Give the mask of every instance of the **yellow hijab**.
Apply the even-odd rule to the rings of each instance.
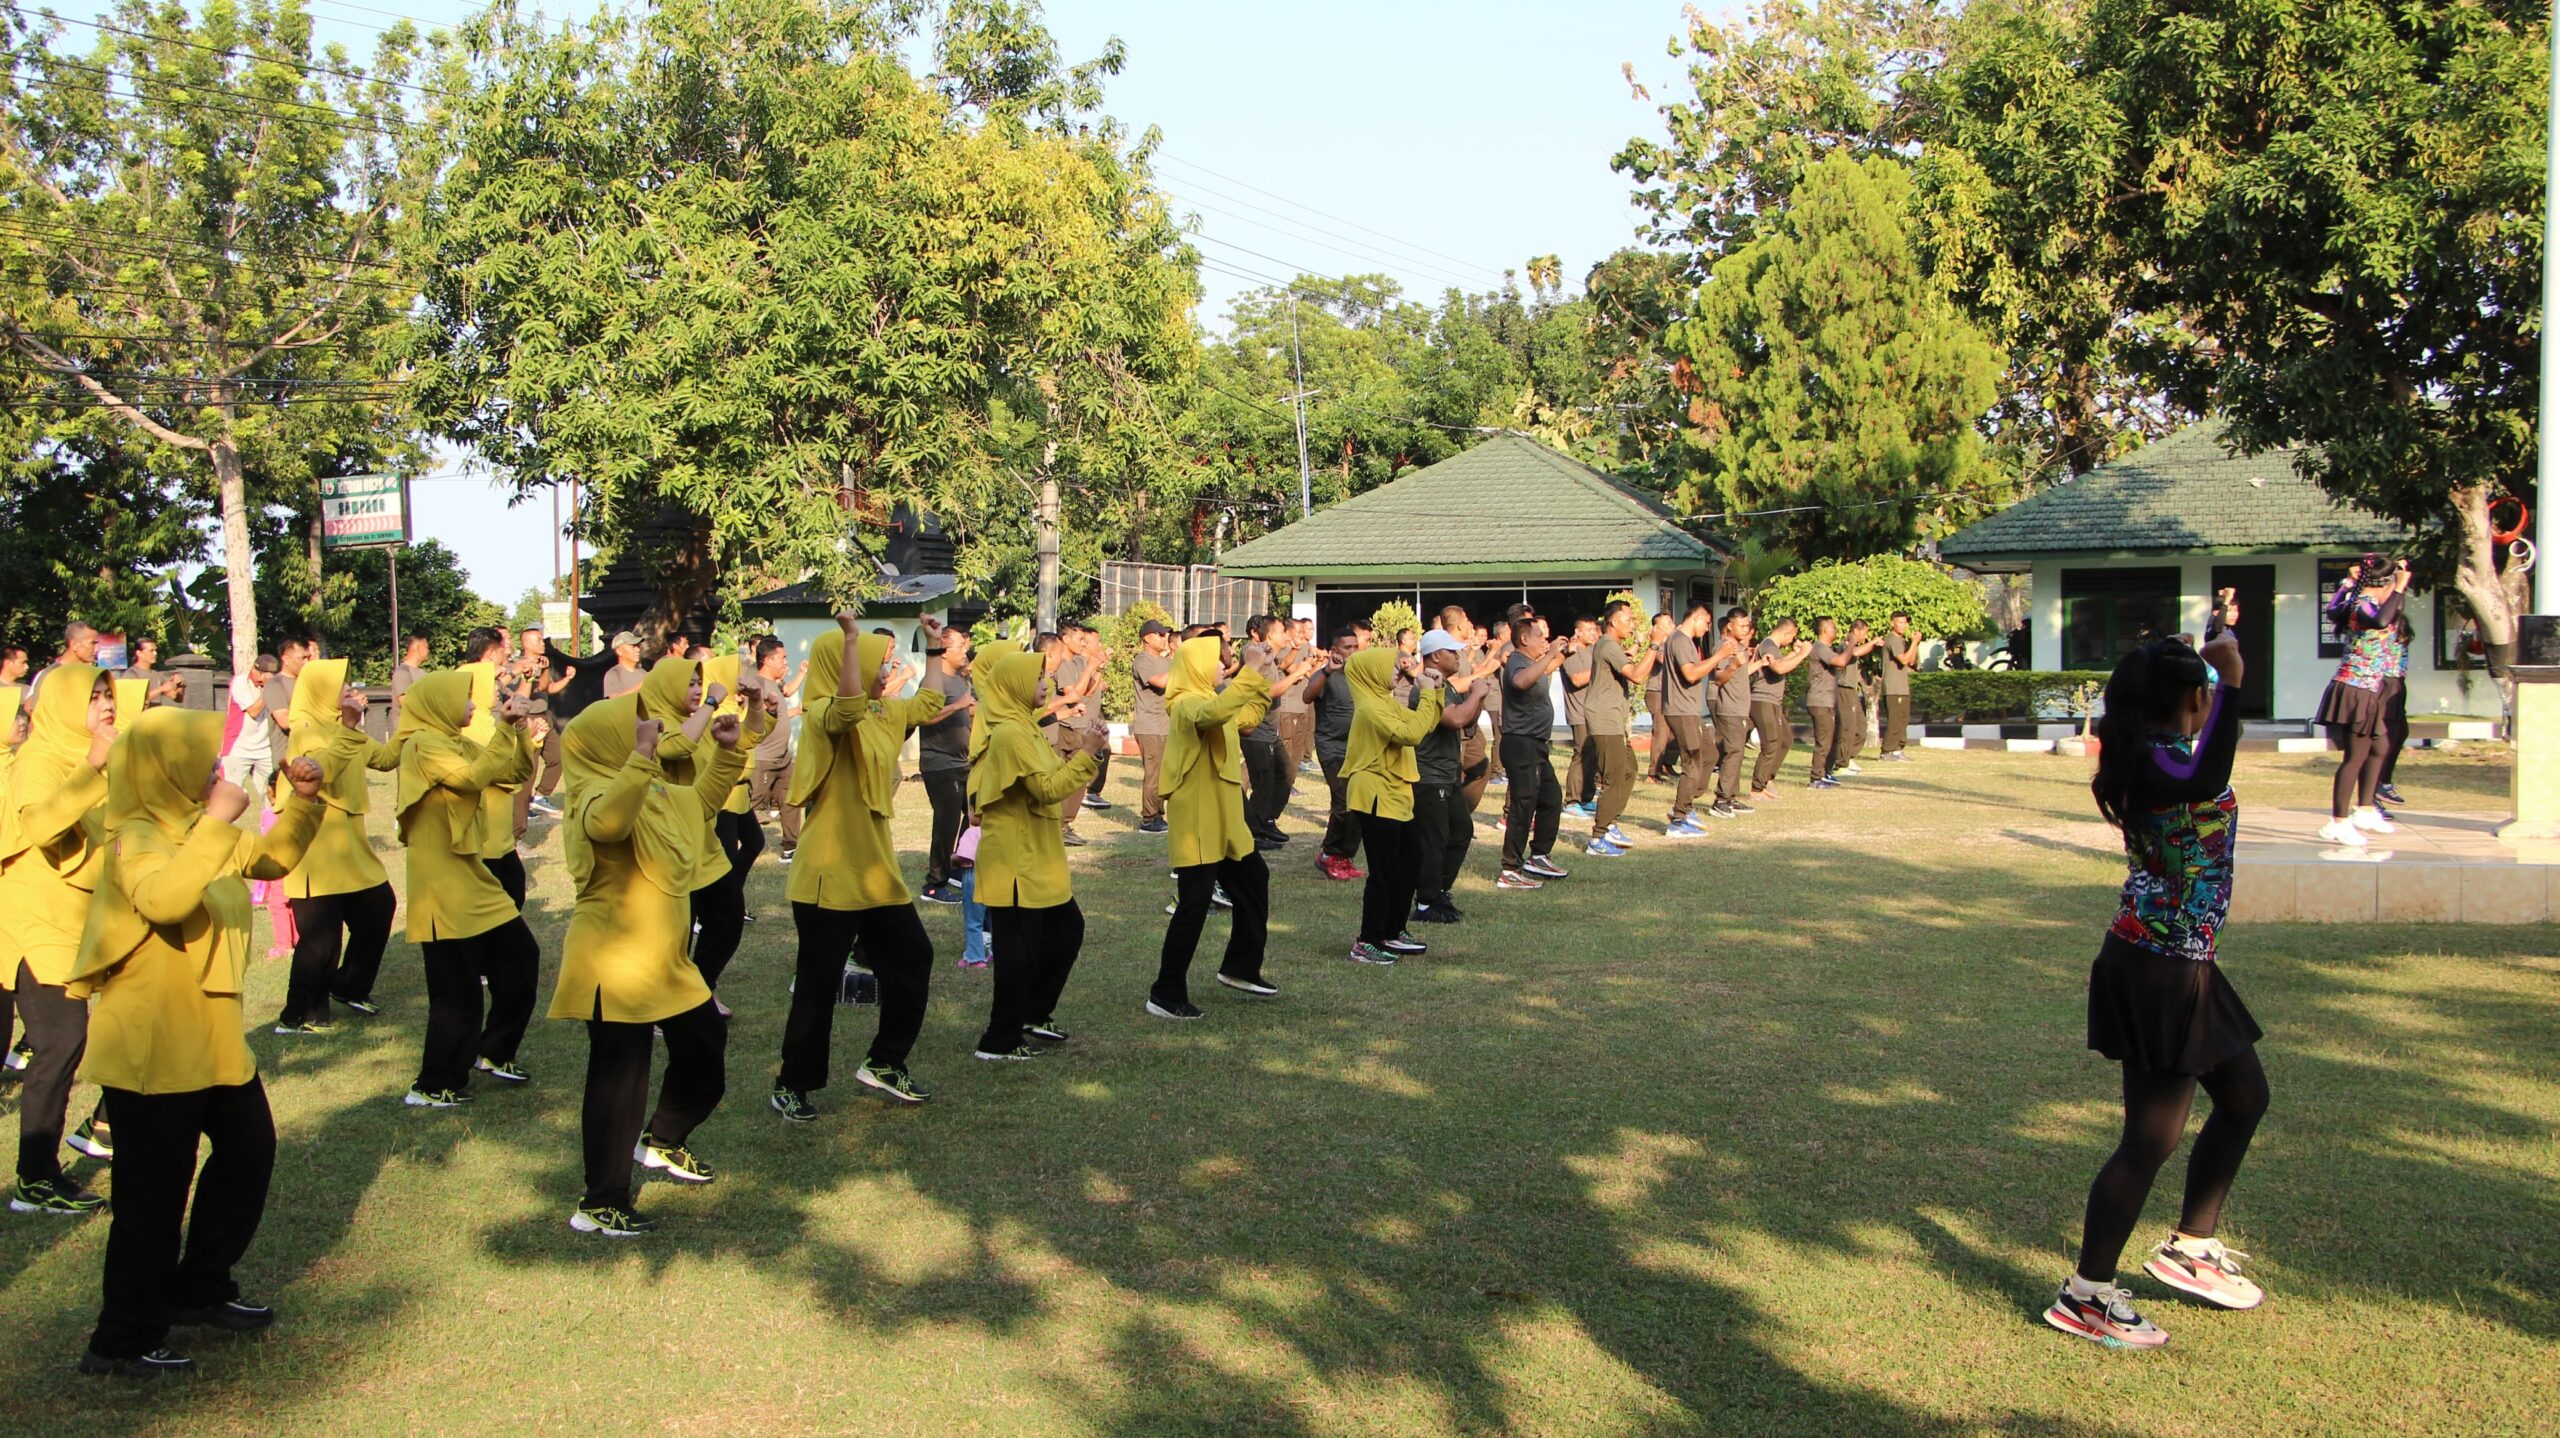
[[[31,846],[31,837],[23,830],[18,817],[19,805],[49,796],[72,778],[78,766],[86,765],[91,739],[88,727],[88,708],[101,670],[91,665],[65,663],[54,667],[38,690],[28,739],[18,750],[11,772],[11,791],[6,804],[0,804],[0,861],[18,856]]]
[[[1363,649],[1351,657],[1344,670],[1356,705],[1342,769],[1343,774],[1369,772],[1410,784],[1418,780],[1418,768],[1411,745],[1388,743],[1386,736],[1391,719],[1384,711],[1404,708],[1393,696],[1392,688],[1397,652],[1389,647]]]
[[[977,657],[973,687],[978,703],[969,746],[969,793],[974,804],[983,807],[997,800],[1018,781],[1048,774],[1060,764],[1052,746],[1041,738],[1038,721],[1039,692],[1044,669],[1042,657],[1010,644],[992,644]]]
[[[663,727],[656,756],[672,782],[691,783],[696,745],[682,731],[691,715],[687,700],[696,677],[703,673],[702,662],[687,658],[663,657],[650,667],[636,695],[638,716],[659,720]]]
[[[832,773],[835,747],[818,724],[836,703],[874,704],[867,696],[889,654],[890,640],[868,633],[858,636],[855,659],[863,693],[847,698],[836,693],[842,678],[843,638],[841,629],[822,634],[812,643],[803,690],[804,700],[804,737],[796,756],[787,802],[803,807]],[[863,743],[856,737],[856,785],[866,806],[876,815],[891,815],[897,779],[898,744]]]
[[[106,814],[111,841],[71,977],[78,980],[104,972],[130,957],[148,939],[153,925],[139,913],[120,883],[119,856],[130,849],[172,850],[182,843],[201,816],[221,744],[223,720],[215,714],[170,706],[147,710],[117,741],[109,757]],[[203,992],[213,995],[239,995],[247,965],[250,902],[246,885],[229,875],[208,886],[203,899],[217,940],[198,979]]]
[[[435,787],[426,770],[431,756],[441,755],[475,759],[481,747],[464,735],[464,709],[474,701],[474,677],[460,669],[424,675],[406,691],[403,710],[405,731],[398,771],[395,814],[403,843],[414,843],[412,828],[418,807]],[[468,821],[456,827],[450,838],[453,853],[478,857],[482,849],[480,806],[475,806]]]
[[[309,660],[296,679],[291,701],[287,759],[315,754],[329,747],[342,727],[339,709],[348,662],[345,658]],[[320,797],[330,807],[361,818],[367,807],[365,769],[361,764],[340,763],[336,772],[326,774]]]
[[[622,773],[633,752],[635,725],[644,715],[640,694],[634,693],[588,705],[562,732],[567,818],[562,831],[566,859],[574,882],[582,891],[594,871],[594,845],[585,832],[585,811],[602,797]],[[684,897],[709,880],[700,810],[683,802],[679,786],[663,779],[654,781],[629,840],[638,869],[650,884],[669,896]]]
[[[1216,779],[1240,787],[1243,781],[1240,747],[1233,723],[1222,726],[1205,740],[1194,725],[1175,723],[1168,737],[1163,762],[1165,776],[1176,781],[1187,775],[1205,751],[1210,757]],[[1223,662],[1223,641],[1214,635],[1204,635],[1181,643],[1174,651],[1164,697],[1169,709],[1190,696],[1214,696]]]

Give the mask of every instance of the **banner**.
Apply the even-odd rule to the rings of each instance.
[[[408,480],[400,475],[370,474],[321,478],[320,484],[324,550],[398,546],[409,542]]]

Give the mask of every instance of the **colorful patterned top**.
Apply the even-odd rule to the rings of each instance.
[[[2126,840],[2128,871],[2111,935],[2164,955],[2211,963],[2230,901],[2238,806],[2229,782],[2241,726],[2235,711],[2238,691],[2218,685],[2205,724],[2197,735],[2156,734],[2143,792],[2132,807]]]
[[[2366,690],[2380,690],[2383,679],[2401,671],[2390,666],[2389,650],[2398,644],[2396,629],[2404,598],[2397,590],[2378,601],[2361,597],[2355,580],[2342,580],[2325,607],[2333,622],[2347,635],[2347,650],[2333,681]]]
[[[2396,623],[2382,631],[2385,636],[2383,674],[2389,678],[2405,678],[2407,672],[2409,646],[2400,625]]]

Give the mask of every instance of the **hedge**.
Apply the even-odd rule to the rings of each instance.
[[[1925,670],[1912,675],[1912,719],[1922,722],[1969,722],[1984,723],[2079,716],[2084,685],[2104,686],[2106,671],[2031,671]],[[1802,666],[1789,677],[1789,712],[1801,710],[1809,676]]]

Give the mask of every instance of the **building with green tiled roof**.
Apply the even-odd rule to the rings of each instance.
[[[2325,617],[2325,599],[2348,565],[2366,551],[2396,552],[2411,539],[2404,526],[2333,499],[2297,469],[2298,450],[2235,454],[2216,421],[2205,420],[2034,495],[1941,541],[1941,557],[1976,571],[2031,575],[2031,653],[2039,668],[2104,669],[2148,637],[2201,632],[2215,590],[2233,588],[2243,609],[2239,630],[2249,673],[2243,712],[2254,718],[2301,719],[2311,715],[2344,650]],[[2412,594],[2409,687],[2414,712],[2497,714],[2497,696],[2477,658],[2465,659],[2467,624],[2450,593]]]
[[[1288,582],[1297,614],[1315,616],[1321,629],[1372,612],[1384,599],[1401,598],[1425,615],[1449,603],[1464,604],[1481,621],[1522,600],[1557,618],[1593,612],[1613,590],[1634,590],[1652,609],[1718,593],[1729,556],[1717,546],[1688,531],[1654,497],[1526,437],[1505,433],[1225,552],[1219,565],[1221,575]]]

